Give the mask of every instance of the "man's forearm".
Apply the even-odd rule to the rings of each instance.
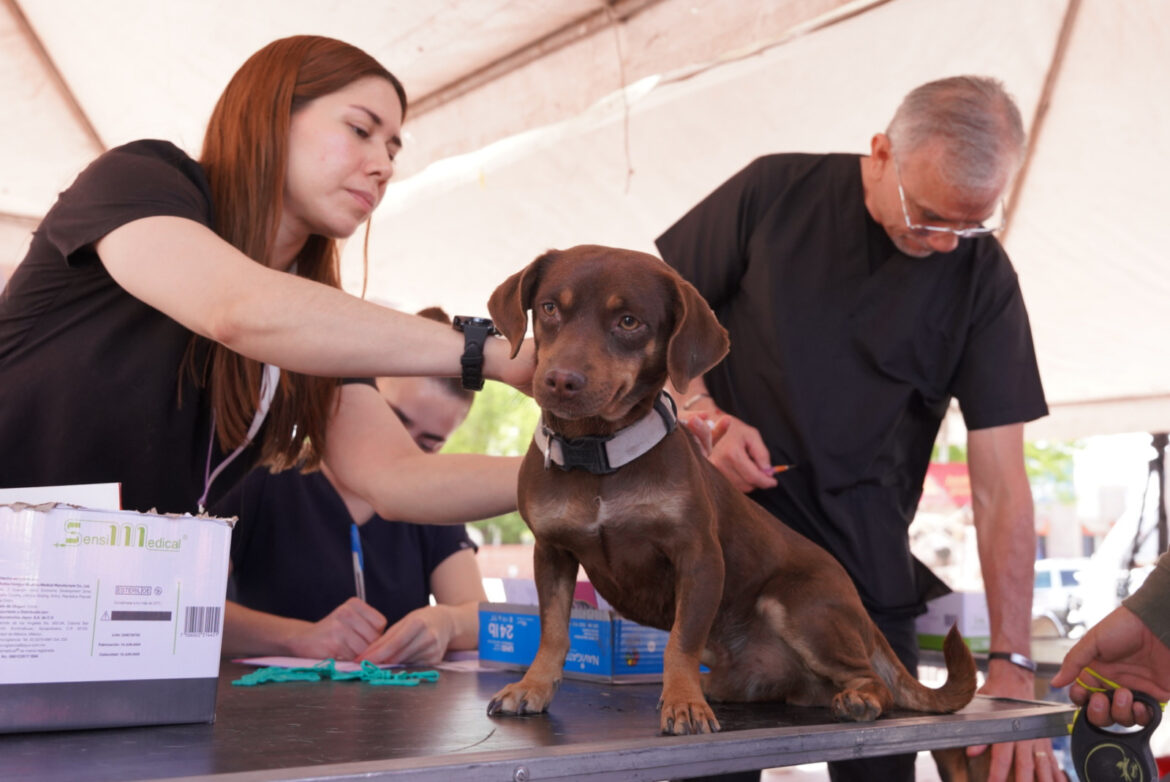
[[[990,632],[990,651],[1014,652],[1030,657],[1031,613],[1034,574],[1034,555],[1036,543],[1032,507],[1029,501],[1026,508],[1017,506],[984,509],[984,519],[979,519],[980,511],[975,509],[979,553],[988,609]]]
[[[1033,502],[1023,460],[1023,428],[1021,424],[969,432],[968,441],[973,514],[981,567],[988,606],[992,651],[1013,652],[1030,656],[1031,614],[1036,544]]]

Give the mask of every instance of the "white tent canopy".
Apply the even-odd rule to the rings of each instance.
[[[1029,427],[1029,438],[1170,429],[1170,363],[1163,361],[1170,283],[1159,257],[1169,245],[1170,106],[1170,5],[1162,0],[932,0],[743,2],[466,0],[438,4],[407,2],[151,2],[137,0],[75,5],[65,0],[7,0],[7,17],[0,9],[0,89],[5,90],[5,144],[0,146],[0,265],[18,258],[30,227],[77,171],[101,149],[142,136],[166,137],[197,154],[204,120],[228,77],[250,53],[275,37],[307,31],[336,36],[368,49],[402,78],[412,99],[400,171],[371,227],[369,295],[411,309],[438,302],[452,312],[480,314],[495,284],[545,249],[581,243],[613,244],[653,252],[653,239],[691,205],[752,158],[773,151],[865,151],[906,90],[935,77],[970,72],[1000,77],[1017,98],[1030,128],[1030,155],[1012,200],[1005,240],[1025,291],[1052,416]],[[361,241],[353,241],[344,256],[347,289],[361,288]]]

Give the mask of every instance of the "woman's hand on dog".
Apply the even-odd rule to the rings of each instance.
[[[535,342],[530,338],[522,341],[514,359],[511,355],[511,349],[507,341],[500,339],[489,339],[485,346],[485,377],[503,382],[530,396],[532,395],[532,380],[535,369]]]

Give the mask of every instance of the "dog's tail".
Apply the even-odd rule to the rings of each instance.
[[[948,678],[940,688],[931,688],[924,685],[902,665],[881,633],[877,633],[878,647],[875,662],[875,668],[893,693],[895,705],[903,708],[934,713],[950,713],[962,708],[972,700],[976,689],[976,665],[973,657],[963,640],[956,626],[952,626],[944,641],[943,649]]]

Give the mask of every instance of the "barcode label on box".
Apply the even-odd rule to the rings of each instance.
[[[190,636],[199,635],[218,635],[220,628],[221,606],[188,606],[185,612],[185,624],[184,635]]]

